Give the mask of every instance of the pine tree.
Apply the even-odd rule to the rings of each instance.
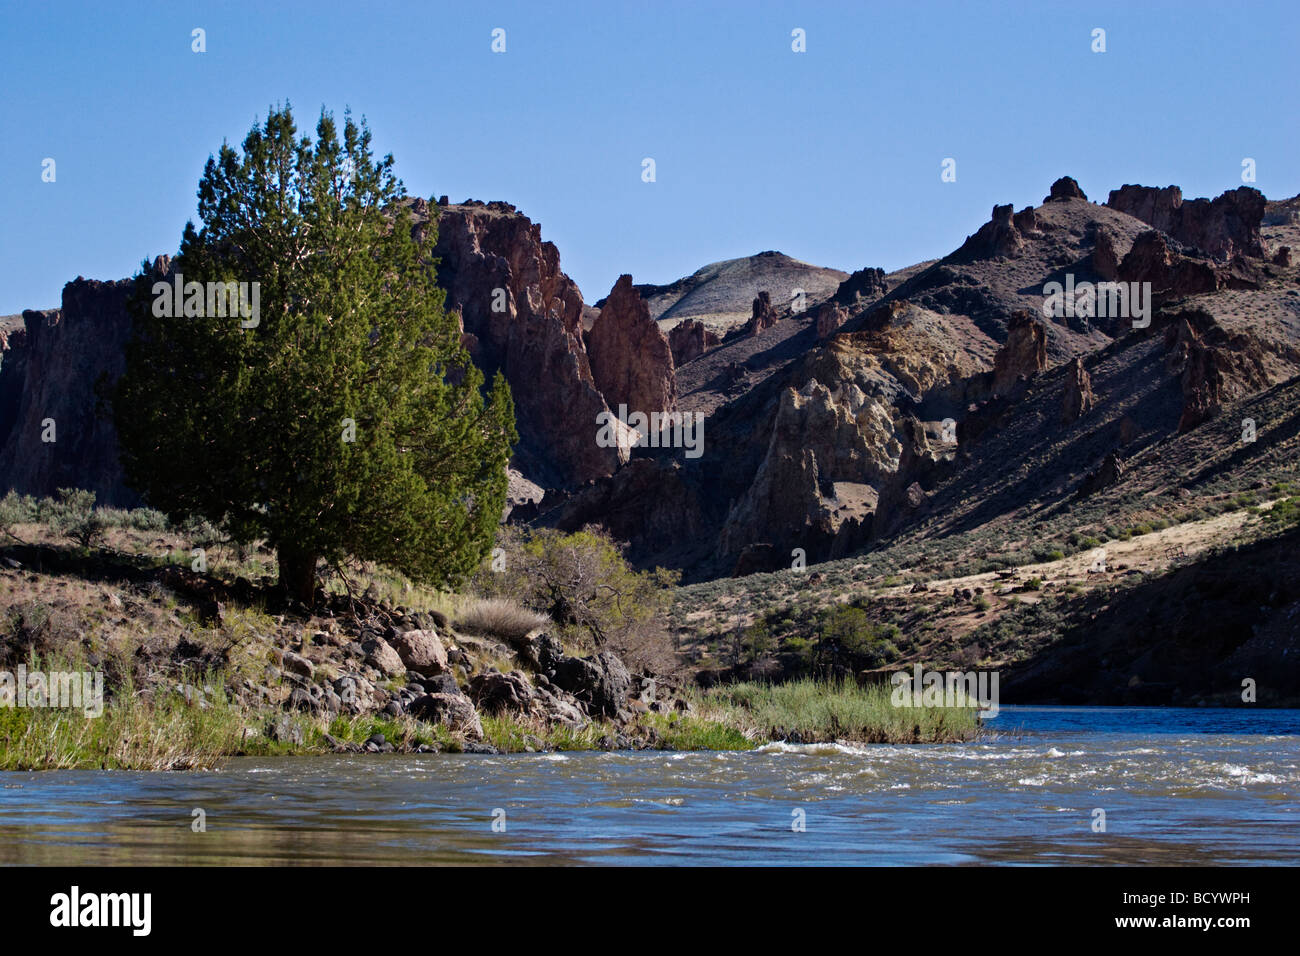
[[[262,539],[276,549],[280,582],[291,597],[311,604],[318,561],[340,562],[347,556],[380,562],[423,582],[451,586],[473,570],[487,552],[504,505],[510,447],[517,439],[510,391],[499,374],[489,389],[461,345],[458,321],[445,312],[430,253],[436,238],[436,218],[415,231],[391,155],[373,159],[370,130],[346,114],[341,142],[331,115],[322,111],[314,141],[298,135],[288,104],[251,129],[239,152],[226,143],[207,163],[198,188],[200,229],[188,222],[167,278],[142,270],[133,300],[136,335],[112,401],[129,483],[175,520],[203,517],[243,544]],[[245,313],[232,315],[206,283],[249,282]],[[168,317],[164,298],[177,273],[184,279],[184,315]]]

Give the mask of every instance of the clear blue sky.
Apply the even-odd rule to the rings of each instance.
[[[666,282],[713,261],[771,249],[836,268],[896,267],[949,252],[986,220],[994,203],[1037,204],[1057,175],[1072,174],[1095,200],[1124,183],[1179,184],[1190,198],[1241,186],[1241,159],[1257,160],[1258,187],[1273,199],[1300,193],[1300,127],[1297,123],[1299,3],[1285,2],[795,3],[622,2],[425,3],[21,3],[3,0],[0,99],[0,314],[58,304],[63,283],[78,275],[106,279],[129,276],[144,257],[176,250],[205,159],[227,138],[237,144],[272,103],[289,100],[307,132],[323,106],[367,117],[379,152],[391,152],[411,194],[510,201],[540,223],[590,303],[604,296],[623,271],[639,282]],[[957,183],[939,181],[943,158],[957,159]],[[656,159],[658,182],[641,182],[642,157]],[[491,53],[491,30],[506,29],[507,53]],[[207,53],[190,52],[194,27],[206,29]],[[791,29],[806,30],[807,53],[791,52]],[[1107,53],[1090,51],[1094,27],[1106,29]],[[56,159],[57,182],[41,182],[41,162]]]

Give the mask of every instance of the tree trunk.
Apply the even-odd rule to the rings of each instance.
[[[289,598],[299,601],[309,607],[314,605],[316,577],[315,573],[318,557],[316,553],[308,553],[297,547],[288,545],[280,545],[277,550],[277,558],[279,569],[279,582]]]

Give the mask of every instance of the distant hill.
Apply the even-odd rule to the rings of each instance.
[[[665,332],[683,320],[693,317],[720,334],[750,319],[753,300],[760,291],[768,291],[775,305],[788,305],[796,289],[802,289],[810,305],[830,296],[849,274],[838,270],[815,266],[775,251],[766,251],[753,256],[719,261],[705,266],[691,275],[665,285],[642,284],[634,286],[648,304],[653,318],[659,321]]]

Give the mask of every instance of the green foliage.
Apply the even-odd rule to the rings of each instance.
[[[1293,496],[1276,501],[1273,505],[1262,517],[1263,524],[1271,530],[1276,531],[1300,524],[1300,497]]]
[[[461,346],[457,321],[445,312],[428,255],[436,239],[436,221],[414,228],[391,157],[373,158],[368,127],[346,117],[340,141],[332,116],[322,111],[314,140],[300,138],[287,105],[251,129],[239,151],[226,144],[207,162],[198,190],[200,228],[188,223],[171,270],[191,282],[257,282],[259,290],[256,327],[241,327],[240,316],[165,317],[155,314],[155,275],[143,270],[132,305],[137,333],[112,401],[124,465],[131,483],[176,522],[203,519],[240,544],[263,538],[279,552],[281,580],[299,597],[309,598],[317,557],[339,564],[348,556],[389,565],[422,583],[454,583],[473,570],[489,546],[504,503],[509,446],[517,439],[509,390],[499,375],[484,396],[483,379]]]
[[[94,508],[95,492],[71,488],[60,488],[57,492],[58,497],[54,507],[51,523],[56,530],[84,548],[89,548],[100,540],[108,526],[105,516]]]
[[[775,641],[766,625],[762,620],[751,625],[744,630],[741,640],[742,654],[742,660],[749,662],[756,662],[769,656],[775,648]]]
[[[679,573],[661,569],[639,573],[628,564],[618,544],[602,529],[591,527],[567,535],[554,529],[521,530],[510,527],[501,530],[499,543],[504,553],[504,569],[495,571],[486,562],[473,579],[475,589],[486,595],[511,599],[523,606],[546,615],[574,640],[591,641],[599,647],[608,644],[634,668],[643,664],[671,669],[674,662],[670,641],[659,622]]]
[[[878,624],[872,621],[865,609],[852,605],[837,604],[822,610],[817,617],[820,637],[818,655],[837,657],[844,653],[863,667],[880,667],[897,658],[898,653],[894,643],[900,636],[899,628],[891,624]]]
[[[703,715],[728,726],[741,728],[749,738],[773,738],[797,733],[804,742],[845,739],[866,742],[947,742],[972,739],[978,732],[978,717],[971,707],[894,707],[889,684],[878,684],[862,687],[851,680],[818,681],[806,679],[779,684],[741,683],[718,686],[702,693],[697,706]]]
[[[0,533],[11,538],[18,539],[15,530],[18,525],[32,523],[37,520],[38,510],[36,501],[29,496],[22,496],[13,491],[9,491],[0,501]]]

